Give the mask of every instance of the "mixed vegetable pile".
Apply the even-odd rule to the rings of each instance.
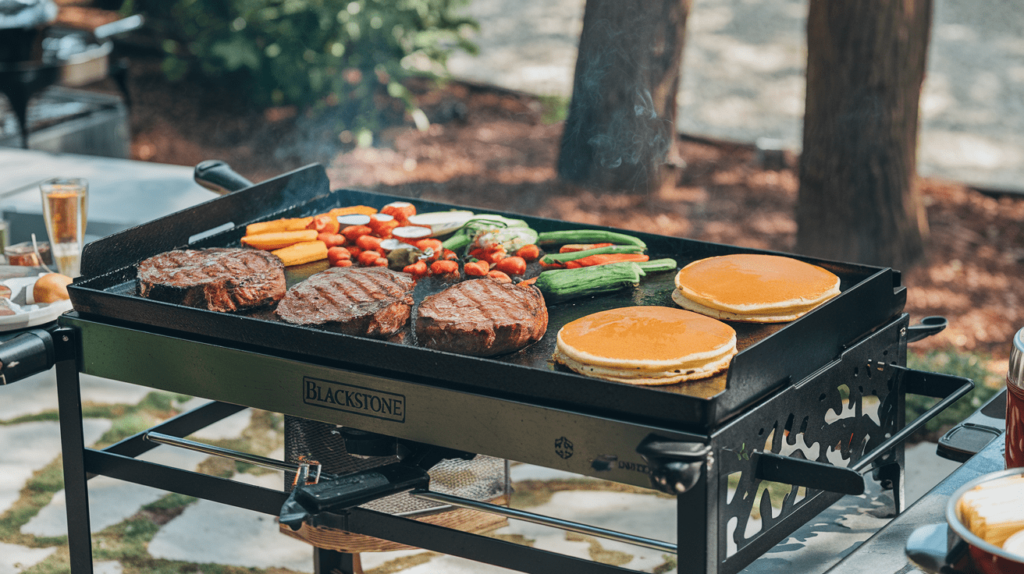
[[[415,206],[406,202],[392,202],[379,210],[362,205],[334,209],[312,217],[281,219],[248,225],[242,245],[273,252],[287,267],[325,260],[332,266],[379,266],[409,273],[418,279],[429,276],[457,279],[463,274],[467,277],[488,277],[502,282],[537,286],[550,304],[637,286],[646,273],[673,271],[678,267],[673,259],[650,260],[643,241],[630,235],[602,230],[569,230],[537,233],[523,220],[489,214],[477,215],[465,211],[439,212],[417,215]],[[527,280],[533,262],[537,261],[540,273]]]

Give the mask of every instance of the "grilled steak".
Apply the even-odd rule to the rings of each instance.
[[[286,289],[283,263],[271,253],[252,249],[218,248],[213,249],[169,251],[144,260],[138,265],[138,278],[141,296],[165,302],[221,312],[231,312],[270,305],[284,297]]]
[[[276,311],[279,317],[286,322],[303,325],[323,327],[331,331],[376,338],[388,338],[404,327],[410,317],[414,280],[409,274],[395,272],[383,267],[371,267],[367,268],[345,267],[325,270],[292,287],[279,304]]]
[[[543,296],[535,287],[522,287],[486,279],[478,279],[461,282],[437,294],[425,298],[419,307],[416,322],[416,333],[420,344],[435,349],[477,356],[491,356],[515,351],[541,339],[547,328],[548,316]]]

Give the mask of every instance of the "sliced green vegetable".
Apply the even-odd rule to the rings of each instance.
[[[471,244],[479,233],[487,231],[511,228],[527,228],[529,223],[520,219],[513,219],[491,214],[485,214],[474,217],[467,222],[442,243],[443,248],[456,251],[466,247]]]
[[[587,244],[598,243],[612,243],[618,245],[634,245],[646,249],[646,244],[638,238],[624,234],[602,230],[567,230],[563,231],[540,232],[538,239],[538,245],[581,243]]]
[[[537,232],[530,228],[526,227],[511,227],[478,233],[474,243],[476,247],[487,248],[499,243],[507,252],[513,253],[523,246],[529,244],[535,244],[538,235]]]
[[[650,273],[657,272],[674,271],[677,267],[677,263],[674,259],[668,258],[664,258],[662,259],[652,260],[636,263],[638,265],[645,271]]]
[[[636,262],[624,262],[592,267],[567,270],[552,270],[541,272],[535,284],[544,295],[546,303],[553,304],[580,297],[612,292],[638,285],[645,272]]]
[[[565,253],[552,254],[548,254],[541,258],[541,263],[547,265],[558,263],[564,263],[593,255],[624,253],[642,253],[643,247],[632,245],[616,245],[614,246],[604,247]]]

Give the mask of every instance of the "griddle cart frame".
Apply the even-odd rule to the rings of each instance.
[[[371,371],[347,370],[318,360],[177,334],[170,331],[86,319],[74,313],[63,316],[54,337],[72,573],[92,573],[87,479],[102,475],[277,516],[287,493],[134,459],[156,445],[142,438],[148,431],[183,437],[248,406],[460,450],[515,460],[649,488],[651,477],[671,475],[673,457],[643,456],[637,450],[654,440],[711,447],[692,486],[677,496],[677,551],[707,574],[734,574],[841,497],[843,493],[821,490],[836,485],[855,493],[850,477],[873,469],[885,488],[893,489],[896,512],[902,510],[903,438],[973,387],[968,379],[923,373],[904,368],[909,329],[907,314],[892,320],[807,377],[778,390],[712,432],[702,434],[554,406],[517,401],[499,395],[443,387],[420,377],[389,378]],[[337,518],[345,530],[526,572],[545,573],[607,573],[632,571],[354,507]],[[208,404],[101,450],[84,447],[79,372],[213,400]],[[310,380],[339,389],[350,386],[403,397],[402,419],[326,407],[310,392]],[[807,488],[792,487],[776,517],[766,497],[756,495],[764,478],[788,478]],[[904,400],[906,392],[943,398],[910,426],[904,426]],[[352,556],[316,549],[314,555],[316,572],[351,571]],[[757,497],[764,526],[749,539],[742,535]],[[878,396],[878,423],[864,409],[864,397]],[[828,465],[830,446],[846,459],[849,469]],[[729,497],[730,476],[736,484],[736,496]],[[736,553],[727,556],[730,539],[736,544]]]

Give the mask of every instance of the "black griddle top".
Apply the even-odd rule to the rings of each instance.
[[[139,298],[134,267],[139,261],[170,249],[238,246],[247,224],[282,217],[298,217],[322,213],[334,207],[362,204],[378,208],[395,200],[411,201],[422,212],[466,208],[459,206],[350,190],[331,191],[323,167],[310,166],[89,244],[83,254],[82,275],[69,289],[75,310],[87,318],[290,357],[436,385],[693,431],[706,431],[788,382],[798,381],[834,360],[844,348],[899,315],[906,297],[897,272],[887,269],[796,257],[828,269],[841,278],[841,294],[793,323],[762,325],[730,323],[737,331],[739,352],[726,373],[703,381],[655,387],[640,387],[585,377],[553,364],[551,358],[558,330],[567,323],[594,312],[625,306],[648,305],[673,306],[674,272],[648,274],[637,289],[549,306],[549,326],[543,340],[515,353],[491,358],[470,357],[418,347],[410,327],[400,342],[372,340],[283,323],[266,310],[242,314],[224,314]],[[725,254],[769,252],[643,233],[627,232],[646,241],[651,259],[672,257],[681,267],[696,259]],[[503,215],[523,219],[538,231],[597,227],[499,212]],[[286,268],[289,287],[328,267],[326,261]],[[448,285],[434,277],[418,283],[415,301]],[[223,230],[198,239],[214,227]]]

